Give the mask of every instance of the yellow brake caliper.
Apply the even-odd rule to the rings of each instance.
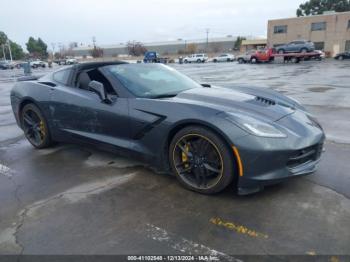
[[[182,161],[183,163],[188,162],[188,156],[187,155],[188,151],[189,153],[189,147],[187,143],[185,146],[185,148],[186,152],[185,154],[185,152],[182,152]],[[189,164],[187,164],[189,163],[185,164],[185,168],[188,168],[189,166]]]
[[[40,129],[40,132],[41,134],[43,140],[46,134],[45,129],[44,122],[41,120],[39,125]]]

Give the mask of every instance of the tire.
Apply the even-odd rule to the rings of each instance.
[[[188,62],[188,60],[184,60],[184,63],[187,64]]]
[[[213,62],[216,63],[218,62],[217,59],[214,59]]]
[[[231,59],[229,58],[228,57],[227,62],[231,62]]]
[[[282,49],[281,49],[276,52],[279,54],[284,54],[286,52]]]
[[[256,59],[258,58],[252,57],[250,61],[252,64],[256,64],[258,60]]]
[[[201,63],[202,61],[199,59],[197,59],[197,63]]]
[[[338,59],[339,60],[344,60],[344,57],[343,56],[339,56]]]
[[[291,60],[292,63],[299,63],[299,59],[296,57],[292,57]]]
[[[38,107],[34,104],[30,103],[30,104],[25,105],[21,111],[20,115],[21,125],[27,139],[35,148],[40,149],[46,148],[52,145],[53,143],[46,119],[45,118]]]
[[[210,130],[206,128],[198,126],[191,126],[183,128],[175,135],[171,142],[169,149],[169,162],[172,170],[180,183],[187,189],[204,194],[213,194],[218,193],[225,189],[233,180],[235,176],[235,162],[233,158],[233,154],[228,146],[222,138]],[[182,147],[184,141],[188,142]],[[184,152],[184,146],[186,147]]]
[[[245,61],[241,58],[239,58],[238,61],[239,64],[243,64],[244,62]]]

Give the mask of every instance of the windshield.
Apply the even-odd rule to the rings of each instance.
[[[107,68],[123,85],[126,88],[137,97],[150,98],[155,98],[163,96],[174,96],[183,91],[194,88],[201,87],[201,85],[170,67],[160,64],[123,64],[119,65],[108,66]]]

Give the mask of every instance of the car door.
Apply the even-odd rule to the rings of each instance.
[[[291,42],[286,45],[286,50],[284,51],[289,52],[295,52],[295,42]]]
[[[60,76],[56,76],[56,82],[61,82],[52,89],[50,106],[49,106],[51,118],[53,123],[54,129],[58,131],[60,136],[68,136],[75,139],[80,139],[112,145],[122,148],[128,147],[129,130],[128,109],[128,99],[109,94],[110,103],[102,102],[99,96],[94,92],[73,86],[68,86],[64,81],[60,81]],[[62,138],[66,141],[66,137]]]

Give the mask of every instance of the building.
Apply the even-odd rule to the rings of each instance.
[[[209,38],[207,43],[207,39],[188,40],[180,39],[174,41],[156,42],[144,43],[145,48],[150,51],[155,51],[163,55],[175,55],[184,53],[186,50],[192,52],[211,52],[215,53],[222,52],[228,52],[232,51],[237,37],[227,36],[228,37],[214,38]],[[120,43],[122,44],[110,45],[100,45],[99,47],[103,49],[104,56],[107,57],[119,56],[128,54],[127,44]],[[93,46],[81,46],[72,49],[74,56],[89,56]]]
[[[251,40],[244,40],[242,41],[240,51],[244,53],[251,50],[255,50],[259,49],[264,48],[267,46],[267,39],[253,39]]]
[[[268,46],[273,47],[296,40],[308,40],[314,42],[316,49],[324,51],[330,55],[334,55],[340,52],[350,51],[350,12],[334,13],[336,12],[326,12],[325,14],[319,15],[292,18],[272,20],[268,21]]]

